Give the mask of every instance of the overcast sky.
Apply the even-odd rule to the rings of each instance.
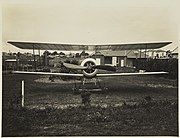
[[[178,0],[56,0],[32,0],[28,1],[22,0],[4,0],[2,6],[2,31],[3,51],[8,51],[17,52],[17,49],[5,43],[9,40],[24,41],[53,42],[62,43],[89,44],[100,44],[146,42],[172,41],[172,44],[163,49],[173,49],[177,47],[178,43],[178,25],[177,27]]]

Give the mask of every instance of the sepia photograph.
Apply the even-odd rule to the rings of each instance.
[[[1,5],[2,57],[1,61],[2,67],[2,98],[1,137],[33,137],[54,136],[58,137],[67,136],[174,136],[179,137],[178,110],[178,47],[179,43],[178,30],[178,4],[180,4],[179,0],[87,0],[2,0]]]

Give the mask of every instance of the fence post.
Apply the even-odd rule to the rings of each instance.
[[[23,108],[24,106],[24,80],[22,80],[22,101],[21,102]]]

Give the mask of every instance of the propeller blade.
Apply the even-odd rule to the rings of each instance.
[[[66,68],[80,70],[84,70],[88,68],[83,66],[82,66],[68,63],[63,63],[63,64]]]
[[[116,68],[112,66],[108,65],[97,65],[93,66],[94,69],[98,69],[110,71],[116,71]]]

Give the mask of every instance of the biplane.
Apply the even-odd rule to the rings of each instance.
[[[67,73],[59,72],[35,71],[14,71],[11,73],[20,74],[27,74],[42,75],[59,76],[64,77],[62,76],[69,77],[76,77],[81,78],[81,82],[82,87],[77,87],[76,83],[75,82],[75,87],[72,89],[75,91],[81,92],[82,102],[85,106],[90,104],[90,93],[88,92],[94,91],[98,91],[107,90],[107,88],[101,86],[99,82],[99,78],[104,77],[123,76],[144,75],[151,75],[166,74],[168,73],[163,71],[157,72],[146,72],[141,70],[134,72],[120,72],[122,73],[117,72],[115,67],[109,65],[105,65],[97,64],[95,58],[88,57],[81,61],[80,65],[76,65],[71,63],[62,63],[64,67],[70,70],[74,70],[77,72],[75,73],[70,73],[72,72]],[[155,49],[163,47],[173,42],[165,42],[147,43],[143,43],[123,44],[119,44],[97,45],[88,45],[66,44],[49,43],[29,42],[22,42],[8,41],[8,43],[22,49],[33,50],[33,55],[35,55],[34,49],[35,50],[39,50],[39,54],[41,49],[42,50],[56,50],[65,51],[63,50],[70,51],[92,50],[96,51],[107,50],[113,51],[128,50],[140,50]],[[90,83],[88,82],[93,82],[96,86],[98,83],[99,87],[98,88],[94,88],[90,87],[90,89],[85,88],[85,84]],[[99,70],[105,70],[105,73],[100,73]],[[110,71],[111,73],[108,72]]]
[[[120,73],[116,72],[116,68],[112,66],[108,65],[97,65],[96,61],[94,58],[90,58],[88,57],[81,62],[80,65],[77,65],[69,63],[63,63],[63,65],[68,69],[77,70],[81,73],[71,73],[53,72],[25,71],[13,71],[13,73],[20,74],[27,74],[46,75],[63,76],[78,77],[82,78],[84,80],[83,83],[84,85],[85,79],[90,79],[103,77],[116,76],[121,76],[142,75],[153,75],[164,74],[168,73],[163,71],[157,72],[147,72],[143,71],[135,72],[124,73],[126,72]],[[58,50],[65,51],[63,50],[70,51],[75,51],[86,50],[88,51],[90,49],[95,51],[108,50],[114,51],[127,50],[135,50],[140,49],[138,50],[147,49],[155,49],[163,47],[171,43],[172,42],[163,42],[147,43],[143,43],[123,44],[117,44],[97,45],[87,45],[67,44],[48,43],[30,42],[24,42],[8,41],[8,43],[19,48],[24,49],[32,49],[34,54],[34,50]],[[97,71],[102,70],[112,71],[112,73],[100,73]]]

